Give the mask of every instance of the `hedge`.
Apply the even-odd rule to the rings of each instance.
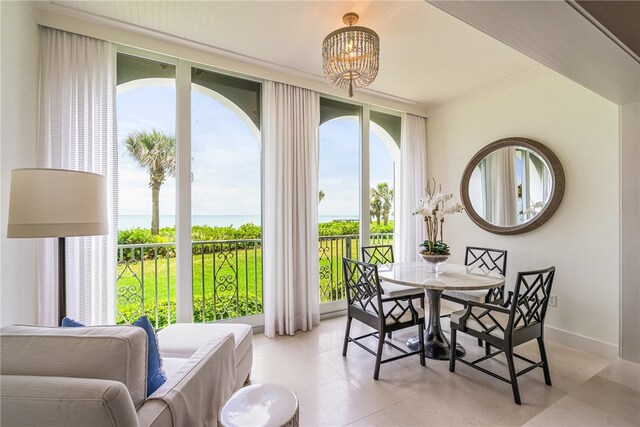
[[[235,296],[231,295],[217,298],[215,313],[212,299],[208,298],[205,303],[204,322],[210,322],[218,320],[234,318],[262,313],[262,301],[258,300],[257,302],[251,299],[248,302],[240,297],[236,306]],[[162,300],[158,302],[158,327],[164,327],[171,323],[176,323],[176,307],[175,300],[170,301],[171,319],[168,323],[168,313],[167,300]],[[143,314],[139,312],[139,307],[132,305],[128,305],[123,307],[118,307],[118,324],[132,323],[139,316]],[[194,296],[193,301],[193,322],[198,323],[203,322],[202,304],[203,300],[202,296]],[[145,304],[145,308],[144,312],[155,327],[156,324],[156,315],[155,300]]]
[[[261,226],[250,223],[241,225],[237,228],[231,227],[192,226],[192,241],[221,241],[257,239],[261,239]],[[159,230],[159,235],[152,235],[150,229],[136,228],[118,231],[118,245],[136,245],[170,243],[175,243],[175,227],[164,227]],[[319,224],[319,236],[357,235],[359,231],[359,221],[334,221]],[[157,257],[175,256],[175,245],[166,247],[144,248],[144,258],[153,258],[157,252]],[[140,259],[140,249],[121,249],[121,253],[118,259],[123,260]],[[388,225],[371,224],[371,233],[393,233],[393,221],[389,221]],[[193,254],[200,254],[203,248],[205,253],[211,253],[214,249],[212,244],[206,244],[202,246],[197,245],[193,247]],[[248,242],[233,243],[240,249],[260,247],[260,243]],[[216,245],[216,250],[220,250],[227,245]]]

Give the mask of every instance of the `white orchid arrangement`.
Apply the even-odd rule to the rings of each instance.
[[[448,255],[450,254],[448,245],[443,240],[443,224],[447,215],[463,212],[464,208],[459,202],[452,202],[453,194],[447,193],[443,193],[441,186],[437,186],[434,177],[427,183],[426,196],[420,202],[419,208],[414,213],[414,215],[424,215],[427,234],[427,240],[420,245],[423,248],[422,253],[426,254],[441,255]]]

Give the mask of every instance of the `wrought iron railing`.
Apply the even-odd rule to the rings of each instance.
[[[262,313],[262,248],[260,239],[245,239],[243,240],[208,241],[193,242],[193,306],[195,322],[210,322],[218,320],[253,315]]]
[[[116,288],[116,313],[118,323],[131,323],[144,313],[148,316],[156,328],[176,322],[175,291],[175,243],[165,243],[163,244],[142,244],[118,245],[118,270]]]
[[[192,246],[193,278],[192,286],[194,322],[207,322],[262,313],[262,248],[260,238],[239,240],[205,241],[194,242]],[[144,244],[118,245],[118,271],[116,309],[118,323],[131,323],[142,314],[146,314],[157,328],[176,322],[175,243],[158,244]],[[323,236],[319,238],[319,250],[320,302],[338,301],[345,298],[341,261],[343,257],[360,258],[360,241],[357,235]],[[371,244],[392,244],[392,233],[371,234]]]
[[[341,300],[346,298],[342,267],[342,258],[346,257],[354,259],[360,259],[360,240],[358,235],[341,235],[337,236],[321,236],[319,240],[319,254],[320,302],[329,302]],[[393,233],[379,233],[370,235],[370,245],[392,244],[393,240]]]

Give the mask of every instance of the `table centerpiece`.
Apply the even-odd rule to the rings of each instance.
[[[426,193],[425,197],[420,200],[420,205],[413,215],[423,215],[425,220],[427,239],[421,245],[420,255],[425,261],[431,265],[433,271],[437,272],[440,265],[447,261],[450,255],[450,248],[443,238],[443,227],[445,219],[445,215],[458,213],[463,211],[464,207],[458,202],[452,202],[453,194],[449,193],[443,193],[441,185],[436,184],[435,178],[432,178],[427,184]]]

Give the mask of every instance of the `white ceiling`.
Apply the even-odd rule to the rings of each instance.
[[[344,26],[341,19],[344,13],[352,11],[361,15],[359,24],[371,28],[379,34],[381,42],[380,70],[377,79],[369,88],[371,92],[422,105],[428,109],[536,64],[533,60],[423,1],[294,1],[55,1],[40,5],[63,14],[72,14],[88,20],[109,20],[120,26],[124,24],[173,36],[183,40],[197,42],[222,51],[235,53],[268,67],[285,68],[313,79],[322,79],[321,44],[327,33]]]

